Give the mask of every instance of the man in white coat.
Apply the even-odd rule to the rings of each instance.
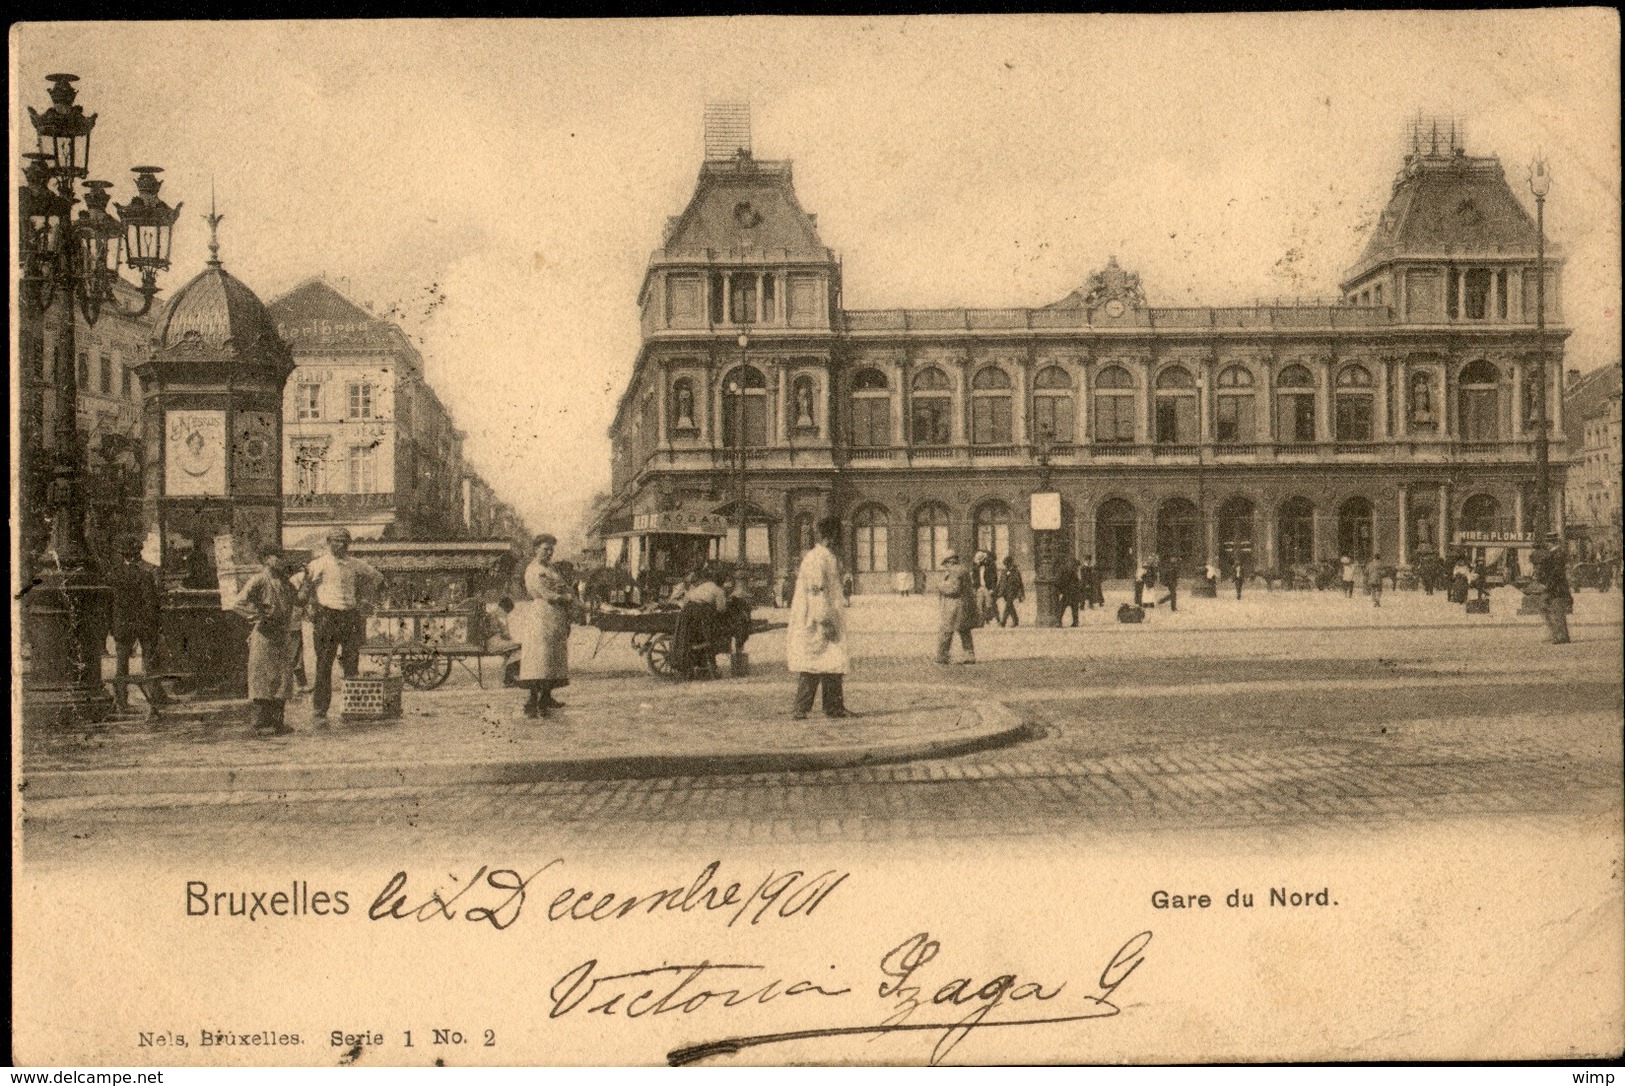
[[[840,533],[840,519],[828,516],[817,524],[818,542],[802,557],[790,609],[786,641],[787,668],[798,675],[793,717],[797,720],[807,719],[816,693],[822,687],[822,710],[827,717],[842,718],[853,715],[844,706],[843,678],[848,666],[841,574],[833,549]]]

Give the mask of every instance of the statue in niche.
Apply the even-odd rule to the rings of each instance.
[[[1412,421],[1418,423],[1432,423],[1434,418],[1431,396],[1431,377],[1425,373],[1417,373],[1412,376],[1411,387]]]
[[[695,429],[693,394],[691,384],[685,380],[677,383],[675,391],[676,395],[676,428],[681,429]]]
[[[805,380],[797,382],[795,393],[795,426],[802,428],[810,428],[815,427],[813,393],[811,383]]]

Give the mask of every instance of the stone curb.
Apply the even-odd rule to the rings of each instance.
[[[88,798],[112,795],[306,791],[531,783],[562,780],[609,780],[830,770],[954,756],[1013,744],[1037,736],[1040,730],[997,701],[976,701],[961,711],[975,712],[981,726],[970,733],[939,733],[882,744],[813,748],[772,752],[724,752],[616,757],[430,762],[412,764],[354,763],[317,766],[286,765],[43,771],[22,775],[17,788],[25,800]]]

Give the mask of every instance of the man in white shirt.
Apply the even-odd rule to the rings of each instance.
[[[358,669],[360,648],[365,636],[365,623],[359,602],[382,586],[382,576],[368,564],[347,555],[352,536],[347,529],[338,526],[328,534],[329,554],[316,558],[307,567],[304,592],[311,598],[316,670],[312,694],[313,720],[326,721],[331,699],[331,671],[335,656],[339,660],[344,678],[354,678]]]

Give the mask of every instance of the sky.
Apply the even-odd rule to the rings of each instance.
[[[1547,232],[1564,257],[1568,367],[1585,370],[1620,359],[1619,21],[1610,9],[1174,16],[748,17],[645,20],[27,24],[12,28],[11,56],[13,175],[33,141],[25,107],[47,107],[45,73],[78,73],[81,105],[100,116],[92,142],[92,175],[114,181],[120,203],[133,193],[127,166],[162,164],[166,200],[185,203],[164,288],[179,288],[204,266],[210,184],[219,200],[222,262],[267,302],[315,274],[380,313],[393,309],[423,350],[427,375],[465,433],[467,458],[535,530],[573,531],[610,474],[607,429],[639,348],[637,289],[668,217],[681,213],[698,179],[705,102],[748,101],[757,158],[792,160],[798,197],[842,260],[847,308],[1043,306],[1078,287],[1112,255],[1141,277],[1150,305],[1246,304],[1258,298],[1332,296],[1389,195],[1413,115],[1460,117],[1469,154],[1496,154],[1527,205],[1526,164],[1539,152],[1552,163]]]

